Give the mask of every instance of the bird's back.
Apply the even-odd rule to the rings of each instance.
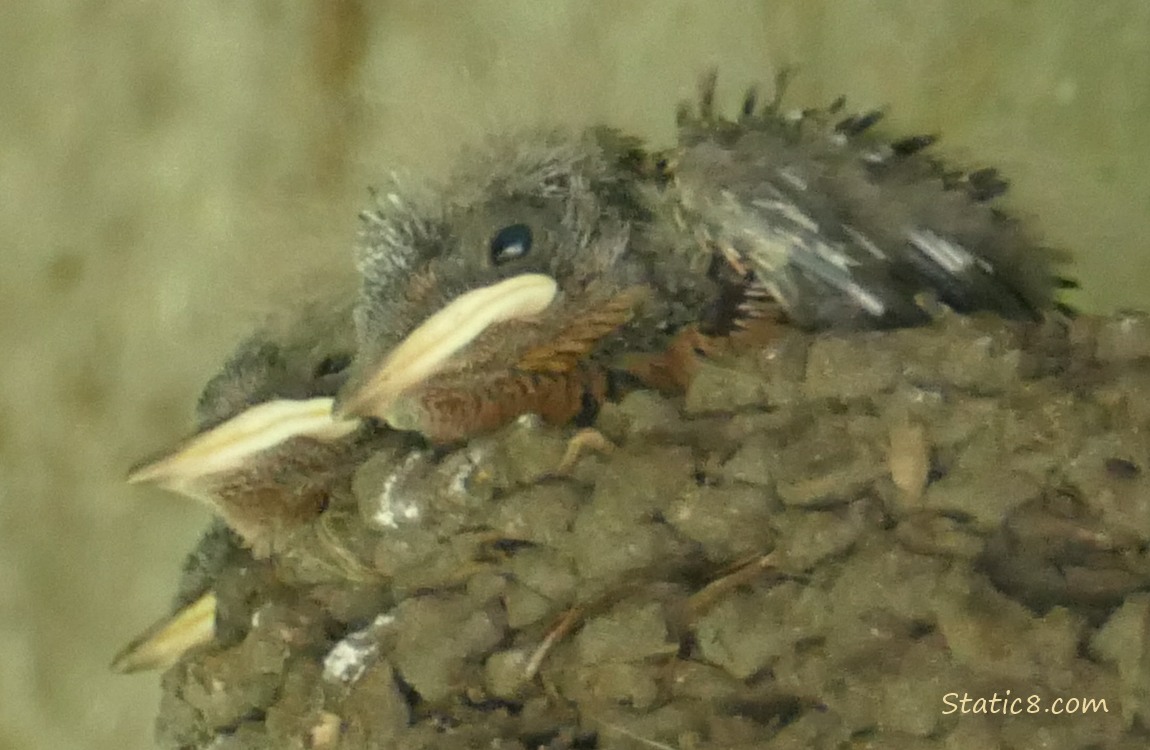
[[[959,312],[991,311],[1013,318],[1034,318],[1055,304],[1057,253],[1034,240],[1022,225],[991,204],[1007,185],[992,169],[966,173],[949,170],[922,152],[934,139],[924,136],[884,142],[870,131],[879,114],[845,117],[832,108],[784,116],[775,104],[756,111],[751,99],[737,122],[714,118],[706,88],[700,113],[681,118],[681,142],[669,171],[673,175],[665,193],[686,226],[687,242],[700,243],[748,274],[748,281],[779,305],[794,324],[806,327],[886,327],[925,323],[939,303]]]

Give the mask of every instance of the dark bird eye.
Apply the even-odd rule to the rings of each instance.
[[[347,368],[351,363],[352,357],[350,354],[343,353],[327,356],[317,364],[313,374],[314,378],[318,379],[338,374]]]
[[[490,244],[490,255],[492,262],[496,265],[525,256],[530,250],[532,246],[532,233],[530,227],[525,224],[514,224],[503,228],[494,235]]]

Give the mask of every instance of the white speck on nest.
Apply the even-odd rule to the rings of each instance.
[[[376,617],[370,625],[358,631],[353,632],[337,643],[324,658],[323,678],[328,682],[349,684],[359,679],[367,669],[368,663],[378,652],[380,646],[379,641],[380,632],[395,622],[395,616],[388,612]]]
[[[469,447],[466,452],[466,456],[469,463],[473,465],[478,465],[487,458],[490,453],[490,448],[484,444],[476,444]]]
[[[336,644],[324,659],[324,679],[330,682],[352,683],[360,678],[366,669],[366,662],[378,652],[378,643],[355,643],[349,637]]]
[[[456,495],[465,495],[468,490],[468,482],[475,473],[480,461],[487,451],[475,450],[463,454],[457,461],[458,465],[452,475],[448,488],[450,492]]]
[[[385,481],[376,501],[376,509],[372,516],[372,520],[377,527],[390,528],[398,528],[398,519],[411,520],[418,519],[420,514],[418,506],[414,503],[406,502],[400,498],[397,489],[401,482],[424,457],[424,453],[420,451],[414,451],[408,455],[404,461]]]

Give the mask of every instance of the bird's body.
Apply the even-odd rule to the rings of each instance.
[[[421,192],[396,185],[376,193],[376,205],[365,213],[359,251],[360,286],[295,304],[285,323],[264,329],[245,342],[203,390],[196,433],[176,449],[134,468],[130,481],[151,482],[208,501],[259,556],[323,510],[334,487],[343,486],[373,445],[368,417],[439,443],[459,441],[533,412],[560,424],[590,413],[627,379],[658,387],[686,385],[695,350],[736,334],[764,319],[811,329],[903,326],[924,323],[942,306],[961,312],[985,310],[1016,318],[1037,317],[1056,303],[1055,255],[989,203],[1006,186],[993,171],[951,172],[922,153],[932,138],[879,139],[869,130],[879,116],[841,117],[838,107],[786,116],[774,102],[758,110],[750,96],[738,121],[714,117],[712,79],[707,80],[698,110],[681,112],[679,144],[661,152],[609,128],[512,134],[466,156],[447,185]]]
[[[925,323],[941,305],[962,312],[985,310],[1016,318],[1037,317],[1054,303],[1054,255],[989,203],[1005,186],[993,171],[952,173],[921,153],[931,138],[882,141],[867,132],[877,115],[832,120],[838,108],[787,117],[773,104],[756,112],[752,98],[738,122],[715,119],[711,106],[714,88],[706,87],[699,113],[682,117],[680,144],[666,152],[653,152],[613,130],[513,135],[467,158],[450,184],[424,198],[387,189],[365,216],[359,263],[364,277],[357,317],[360,349],[351,380],[337,398],[337,412],[374,417],[442,442],[463,438],[531,410],[565,421],[609,390],[609,373],[623,354],[662,352],[686,331],[721,337],[768,315],[809,329],[904,326]]]
[[[453,179],[440,188],[420,192],[398,185],[376,192],[375,206],[364,212],[359,254],[361,288],[327,295],[311,306],[296,303],[284,324],[261,330],[240,346],[199,398],[197,432],[182,445],[134,468],[129,481],[154,483],[207,501],[256,558],[280,551],[295,531],[317,517],[380,443],[373,419],[439,444],[463,440],[531,412],[560,424],[591,412],[623,382],[636,379],[655,388],[686,387],[694,357],[715,341],[762,343],[761,332],[780,322],[810,330],[921,325],[943,307],[962,312],[987,311],[1014,318],[1038,318],[1057,305],[1056,254],[1034,241],[1022,227],[989,204],[1006,186],[992,170],[951,172],[922,153],[932,137],[882,141],[869,131],[878,116],[841,117],[833,107],[787,117],[775,102],[758,111],[750,96],[738,121],[719,120],[713,113],[713,79],[707,80],[698,111],[682,113],[677,146],[658,152],[612,129],[511,134],[464,158]],[[215,637],[215,592],[210,581],[181,598],[177,612],[137,639],[116,661],[125,670],[166,663],[187,648]],[[228,533],[226,548],[247,556]]]
[[[767,291],[793,324],[809,328],[905,326],[927,322],[931,315],[919,302],[923,293],[959,312],[992,311],[1013,318],[1033,317],[1053,303],[1052,251],[1037,244],[1022,226],[989,203],[1007,187],[992,169],[966,173],[950,171],[921,152],[934,139],[921,137],[886,142],[866,132],[879,118],[877,113],[834,120],[830,111],[785,117],[774,106],[736,122],[715,122],[706,107],[701,125],[685,125],[671,184],[663,198],[684,216],[687,232],[709,248],[746,266],[754,277],[751,283]]]

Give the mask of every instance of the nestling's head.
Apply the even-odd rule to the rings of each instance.
[[[314,517],[325,505],[330,479],[350,472],[344,461],[355,448],[361,424],[357,419],[336,419],[332,413],[333,395],[344,380],[354,350],[349,293],[299,305],[285,319],[273,321],[243,342],[206,386],[197,405],[198,426],[194,433],[174,447],[139,463],[128,474],[129,483],[150,483],[209,503],[244,540],[261,552],[270,549],[279,533]]]
[[[485,420],[497,423],[523,409],[499,402],[517,397],[531,405],[532,394],[575,376],[582,363],[638,314],[643,305],[652,261],[635,250],[634,226],[644,217],[636,180],[643,156],[636,144],[605,130],[575,135],[546,134],[493,141],[486,150],[470,155],[446,186],[427,197],[395,187],[377,192],[374,208],[364,213],[360,257],[363,286],[356,317],[360,345],[350,382],[337,398],[337,414],[376,417],[396,427],[447,439],[481,427]]]

